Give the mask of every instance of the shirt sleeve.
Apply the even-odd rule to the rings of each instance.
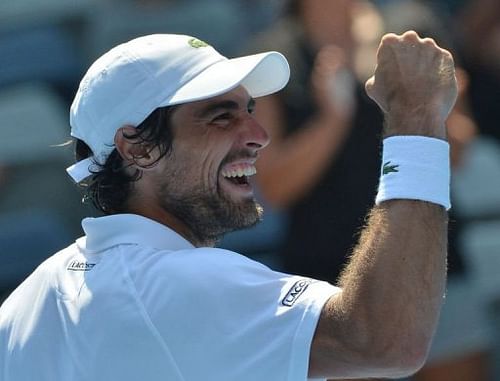
[[[291,381],[306,381],[307,377],[311,343],[323,305],[339,289],[326,282],[272,271],[265,266],[234,253],[218,249],[198,249],[166,255],[154,269],[155,273],[144,287],[138,282],[138,291],[154,325],[171,353],[186,380],[204,379],[208,378],[220,381],[248,380]]]

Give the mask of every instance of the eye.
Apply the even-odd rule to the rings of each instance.
[[[232,114],[228,112],[224,112],[224,113],[219,114],[212,118],[211,123],[216,124],[224,124],[224,125],[228,123],[233,119],[233,115]]]
[[[252,115],[255,114],[255,108],[256,110],[255,104],[252,104],[248,106],[247,109],[248,113]]]
[[[221,114],[220,114],[216,116],[215,116],[213,120],[224,120],[229,119],[233,116],[230,113],[226,112]]]

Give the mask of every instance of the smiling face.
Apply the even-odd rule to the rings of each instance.
[[[255,103],[242,86],[228,93],[208,100],[184,104],[176,107],[171,120],[173,136],[172,151],[153,168],[144,172],[142,181],[143,196],[154,200],[152,208],[158,221],[163,213],[174,217],[178,226],[170,226],[180,232],[184,231],[185,235],[197,245],[211,245],[225,233],[252,226],[260,220],[262,209],[255,201],[249,177],[256,173],[255,164],[259,150],[266,146],[269,141],[266,131],[258,124],[253,115]]]

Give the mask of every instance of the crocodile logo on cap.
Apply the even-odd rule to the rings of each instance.
[[[195,38],[191,38],[188,42],[189,45],[194,48],[197,48],[206,47],[210,45],[199,39]]]

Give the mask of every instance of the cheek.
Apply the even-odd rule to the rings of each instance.
[[[217,182],[221,164],[223,157],[212,152],[204,152],[199,159],[198,165],[198,169],[201,177],[206,185],[211,186]]]
[[[173,152],[171,159],[166,165],[166,171],[172,172],[173,168],[176,176],[179,181],[184,181],[191,184],[196,183],[201,184],[205,188],[211,188],[216,187],[221,162],[225,156],[204,147],[196,146],[198,147],[192,147],[188,150],[185,150]]]
[[[219,171],[221,163],[230,151],[231,149],[231,140],[223,136],[218,136],[214,130],[212,134],[207,134],[197,141],[195,145],[192,145],[189,152],[191,156],[189,160],[200,168],[203,173],[215,173]]]
[[[172,153],[171,158],[178,168],[182,168],[183,174],[189,174],[189,178],[185,180],[191,182],[201,182],[204,187],[214,187],[218,180],[218,176],[221,164],[231,149],[233,140],[228,131],[224,131],[214,128],[205,130],[202,134],[193,135],[188,137],[183,137],[182,141],[177,140],[172,148]]]

